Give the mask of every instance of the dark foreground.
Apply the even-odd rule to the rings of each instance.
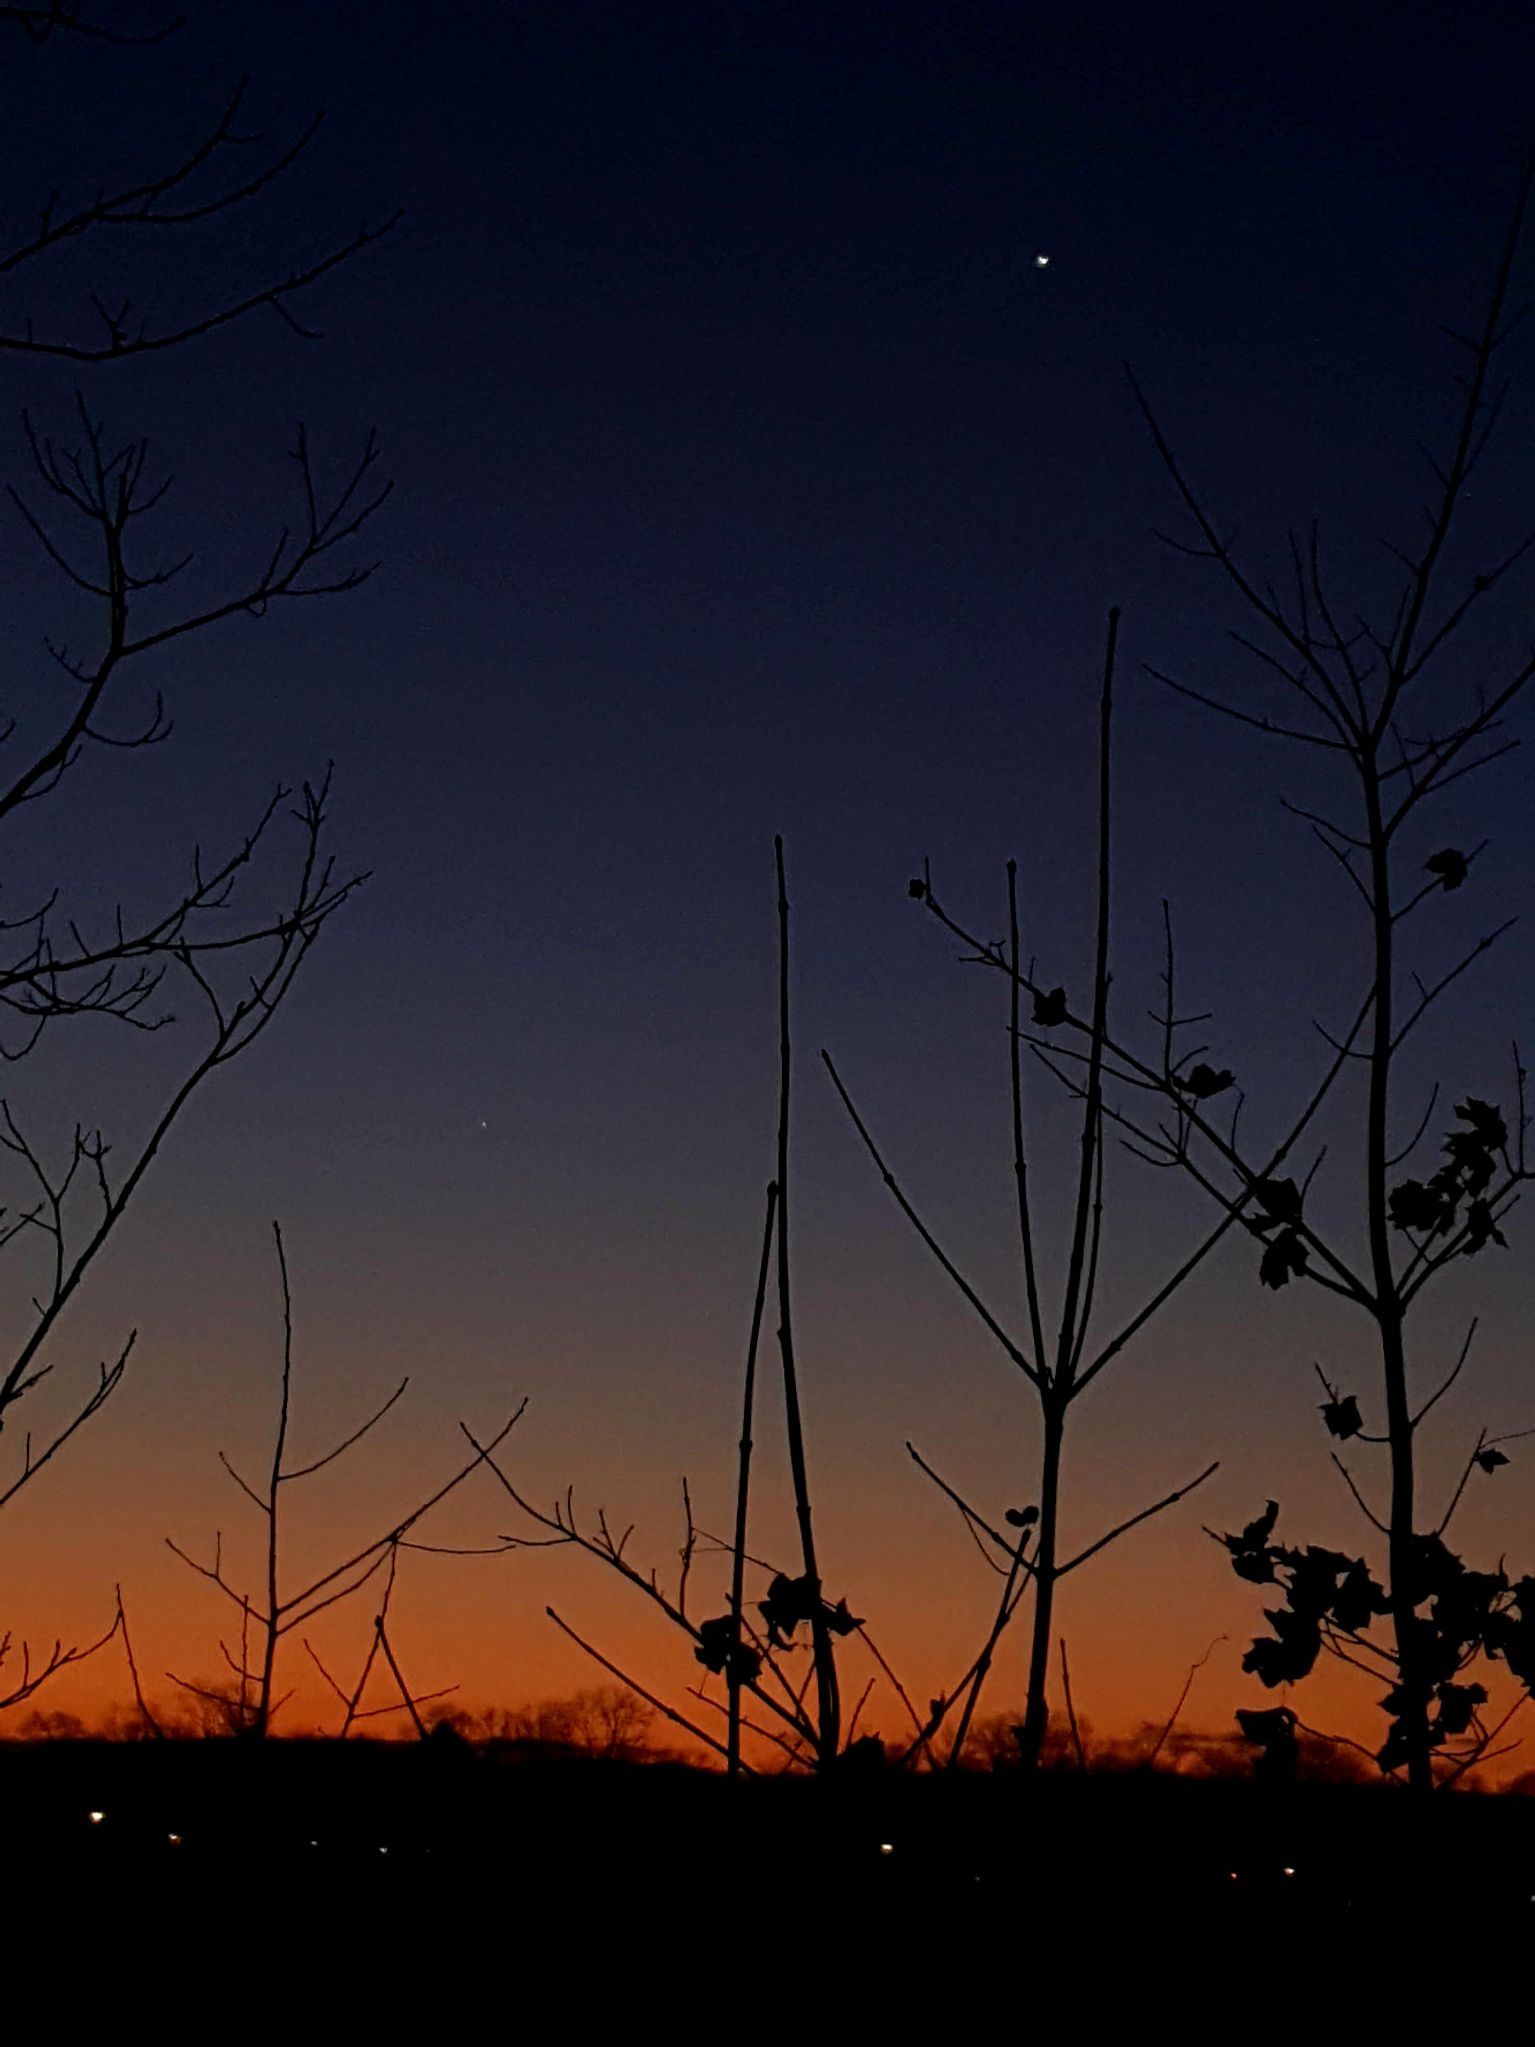
[[[3,1876],[27,1929],[22,1949],[41,1970],[49,1942],[82,1953],[107,1934],[189,1995],[268,1954],[283,1970],[364,1966],[373,1983],[491,1963],[564,1983],[575,1998],[603,1992],[603,1973],[640,1966],[627,1995],[660,1997],[659,1982],[701,1981],[729,1955],[771,1995],[839,1955],[852,1978],[936,1969],[956,1949],[1050,1967],[1104,1963],[1130,1936],[1242,1963],[1343,1952],[1384,1925],[1417,1927],[1437,1944],[1462,1929],[1512,1926],[1523,1944],[1535,1933],[1535,1800],[1514,1796],[1443,1795],[1422,1811],[1399,1790],[1257,1784],[1129,1774],[910,1778],[875,1772],[830,1783],[764,1778],[732,1788],[717,1776],[668,1765],[511,1761],[460,1746],[286,1741],[255,1749],[228,1742],[0,1745]]]

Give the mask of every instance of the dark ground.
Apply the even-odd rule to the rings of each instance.
[[[516,1760],[454,1744],[192,1741],[134,1744],[71,1742],[0,1744],[0,1871],[11,1895],[49,1903],[26,1917],[40,1939],[83,1914],[107,1918],[130,1942],[159,1943],[172,1928],[186,1974],[205,1942],[256,1939],[281,1925],[285,1947],[403,1929],[410,1937],[375,1958],[389,1969],[442,1942],[515,1941],[522,1952],[570,1961],[595,1923],[636,1948],[684,1959],[738,1946],[767,1982],[793,1968],[793,1928],[814,1925],[818,1941],[854,1956],[921,1928],[923,1951],[958,1934],[1030,1951],[1081,1947],[1090,1928],[1180,1939],[1191,1930],[1229,1951],[1314,1935],[1343,1945],[1405,1915],[1428,1929],[1514,1920],[1523,1947],[1535,1933],[1535,1800],[1513,1795],[1444,1794],[1422,1810],[1401,1790],[1056,1772],[1031,1784],[1004,1774],[936,1778],[850,1773],[838,1782],[758,1778],[733,1790],[719,1776],[675,1766]]]

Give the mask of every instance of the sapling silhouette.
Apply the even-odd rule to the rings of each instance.
[[[1503,1223],[1529,1174],[1524,1070],[1515,1048],[1509,1094],[1500,1101],[1453,1089],[1453,1117],[1432,1170],[1410,1168],[1429,1136],[1441,1090],[1403,1117],[1403,1048],[1426,1014],[1509,930],[1505,921],[1465,945],[1448,966],[1405,987],[1400,931],[1407,919],[1463,905],[1482,848],[1425,836],[1428,804],[1511,751],[1502,723],[1535,677],[1535,656],[1520,644],[1490,678],[1468,687],[1447,657],[1533,543],[1526,537],[1451,588],[1448,546],[1500,410],[1491,371],[1509,330],[1508,298],[1532,185],[1527,169],[1477,332],[1455,338],[1468,356],[1451,448],[1440,462],[1422,544],[1390,550],[1402,574],[1384,625],[1367,602],[1343,604],[1328,587],[1318,532],[1290,542],[1288,599],[1249,570],[1192,484],[1138,386],[1135,394],[1196,535],[1179,549],[1215,565],[1258,625],[1258,640],[1238,634],[1287,708],[1232,701],[1154,669],[1161,682],[1268,739],[1299,746],[1341,775],[1355,810],[1348,819],[1289,802],[1340,868],[1364,914],[1364,987],[1346,1027],[1321,1031],[1332,1051],[1303,1127],[1347,1065],[1363,1067],[1363,1108],[1348,1136],[1363,1195],[1355,1214],[1364,1255],[1321,1219],[1310,1192],[1321,1158],[1297,1181],[1238,1134],[1245,1089],[1185,1043],[1173,999],[1174,955],[1169,921],[1163,1042],[1145,1052],[1060,1003],[1047,1019],[1065,1038],[1035,1041],[1061,1078],[1085,1095],[1097,1073],[1108,1083],[1104,1110],[1147,1160],[1185,1173],[1231,1216],[1233,1203],[1262,1247],[1253,1277],[1265,1289],[1311,1285],[1347,1303],[1370,1327],[1382,1427],[1356,1388],[1323,1380],[1322,1422],[1333,1439],[1382,1447],[1388,1467],[1388,1503],[1377,1513],[1336,1451],[1332,1458],[1386,1551],[1378,1579],[1364,1558],[1273,1542],[1277,1506],[1223,1540],[1241,1576],[1280,1587],[1286,1604],[1268,1611],[1275,1632],[1249,1649],[1245,1666],[1269,1686],[1298,1682],[1325,1648],[1383,1681],[1388,1730],[1377,1757],[1421,1791],[1462,1775],[1498,1735],[1481,1717],[1486,1690],[1468,1674],[1481,1657],[1501,1658],[1526,1690],[1535,1671],[1531,1642],[1535,1581],[1467,1570],[1442,1537],[1472,1475],[1497,1471],[1506,1437],[1479,1436],[1446,1512],[1428,1528],[1420,1525],[1417,1432],[1464,1368],[1475,1321],[1447,1378],[1430,1394],[1414,1387],[1406,1329],[1426,1288],[1461,1261],[1504,1245]],[[1041,1001],[1050,993],[1000,955],[990,961]],[[972,947],[970,931],[929,898],[927,907]]]
[[[1017,1737],[1024,1765],[1034,1768],[1042,1753],[1049,1722],[1048,1686],[1056,1590],[1063,1579],[1145,1520],[1175,1504],[1211,1476],[1216,1464],[1067,1557],[1060,1550],[1061,1468],[1070,1410],[1080,1395],[1147,1326],[1224,1236],[1236,1214],[1234,1206],[1184,1255],[1134,1314],[1107,1339],[1095,1339],[1091,1327],[1100,1268],[1104,1215],[1104,1062],[1110,1038],[1112,716],[1119,613],[1110,611],[1099,699],[1098,831],[1093,980],[1070,1235],[1059,1278],[1059,1319],[1053,1332],[1047,1326],[1047,1289],[1038,1254],[1026,1135],[1022,1056],[1028,1038],[1019,998],[1028,990],[1035,1032],[1052,1029],[1069,1016],[1066,989],[1036,987],[1022,969],[1017,863],[1008,866],[1008,938],[988,945],[970,939],[973,955],[1008,976],[1009,1124],[1027,1334],[1017,1337],[968,1281],[917,1211],[882,1155],[829,1054],[822,1055],[839,1096],[890,1192],[933,1256],[1008,1360],[1032,1388],[1040,1412],[1040,1439],[1030,1504],[1005,1510],[1006,1535],[912,1450],[913,1458],[954,1504],[1002,1580],[993,1618],[979,1652],[959,1680],[933,1701],[923,1734],[934,1737],[957,1706],[959,1717],[948,1749],[951,1763],[961,1757],[999,1641],[1032,1587],[1033,1605],[1025,1710]],[[942,917],[929,869],[909,885],[912,898]]]
[[[1486,1689],[1460,1680],[1481,1653],[1502,1657],[1526,1689],[1535,1677],[1535,1581],[1469,1571],[1441,1540],[1466,1480],[1434,1529],[1418,1526],[1416,1431],[1439,1395],[1415,1405],[1409,1379],[1406,1318],[1424,1288],[1455,1261],[1507,1242],[1499,1226],[1527,1176],[1524,1072],[1514,1052],[1513,1133],[1499,1104],[1468,1095],[1457,1103],[1439,1163],[1424,1177],[1396,1177],[1428,1136],[1437,1090],[1408,1145],[1392,1148],[1401,1046],[1432,1003],[1506,932],[1507,923],[1480,937],[1434,980],[1414,975],[1414,998],[1401,1001],[1398,929],[1412,913],[1462,892],[1481,846],[1413,851],[1407,834],[1427,802],[1508,751],[1511,742],[1484,745],[1535,675],[1535,661],[1522,646],[1496,681],[1459,694],[1445,658],[1462,626],[1531,545],[1525,538],[1462,587],[1447,591],[1446,549],[1501,404],[1490,385],[1531,188],[1527,168],[1478,333],[1460,339],[1470,362],[1449,457],[1432,465],[1439,489],[1419,548],[1393,551],[1403,572],[1388,626],[1373,625],[1367,605],[1338,606],[1324,583],[1316,528],[1304,555],[1292,539],[1295,604],[1260,591],[1217,532],[1144,398],[1140,400],[1160,453],[1199,534],[1194,550],[1220,567],[1265,632],[1261,656],[1294,703],[1289,738],[1328,755],[1345,773],[1356,812],[1346,825],[1318,812],[1306,818],[1365,906],[1368,954],[1367,1101],[1360,1138],[1368,1261],[1357,1271],[1311,1228],[1302,1192],[1289,1181],[1258,1190],[1267,1239],[1260,1277],[1273,1287],[1307,1276],[1313,1254],[1328,1267],[1325,1283],[1363,1309],[1375,1327],[1390,1494],[1384,1520],[1364,1509],[1387,1543],[1385,1581],[1377,1586],[1360,1559],[1227,1537],[1238,1570],[1278,1573],[1287,1604],[1270,1616],[1277,1634],[1250,1650],[1245,1665],[1268,1684],[1291,1682],[1310,1671],[1325,1632],[1361,1649],[1376,1618],[1390,1618],[1391,1647],[1362,1652],[1390,1681],[1383,1703],[1391,1723],[1378,1760],[1428,1789],[1434,1754],[1469,1735],[1446,1775],[1455,1778],[1492,1739],[1478,1717]],[[1323,1422],[1334,1439],[1369,1438],[1356,1396],[1324,1384]],[[1493,1471],[1503,1455],[1483,1433],[1466,1468]],[[1431,736],[1411,737],[1403,721],[1417,716]],[[1197,693],[1248,723],[1250,712]]]
[[[12,1091],[0,1104],[0,1249],[41,1254],[17,1284],[20,1326],[0,1364],[0,1430],[54,1372],[62,1318],[189,1101],[269,1026],[318,936],[363,878],[338,872],[326,847],[329,774],[275,794],[211,856],[194,849],[182,880],[134,913],[88,909],[95,878],[69,871],[0,921],[0,1053],[10,1067],[87,1017],[144,1033],[171,1029],[179,997],[206,1026],[136,1138],[113,1141],[82,1120],[49,1138]],[[92,801],[76,768],[86,755],[128,755],[165,739],[171,727],[157,692],[136,708],[131,694],[160,658],[194,637],[298,599],[355,590],[372,570],[347,559],[351,544],[384,502],[373,438],[334,488],[321,479],[302,428],[294,445],[298,513],[260,547],[260,566],[177,607],[174,591],[196,548],[145,551],[146,521],[160,512],[170,479],[152,477],[146,440],[111,440],[94,403],[79,395],[71,435],[58,438],[23,419],[32,480],[8,495],[82,616],[46,642],[43,680],[28,687],[21,658],[7,661],[8,701],[0,710],[0,821],[18,866],[17,832],[45,806]],[[217,295],[218,262],[179,266],[194,299],[172,319],[148,320],[100,281],[113,246],[171,245],[194,229],[241,247],[241,221],[307,152],[317,124],[271,150],[245,123],[242,85],[189,149],[149,172],[102,183],[79,164],[44,165],[34,225],[0,252],[0,351],[13,365],[64,361],[96,367],[193,343],[249,315],[271,310],[300,332],[292,301],[386,230],[365,228],[325,244],[315,258]],[[117,28],[111,7],[48,0],[0,9],[8,89],[32,93],[82,39],[118,46],[126,103],[150,83],[145,66],[175,26]],[[0,1507],[36,1478],[120,1387],[135,1347],[132,1331],[73,1407],[38,1431],[7,1434],[20,1459],[0,1476]],[[48,1657],[20,1652],[22,1695],[87,1650],[56,1645]],[[58,194],[91,183],[96,196],[76,205]],[[284,873],[278,845],[291,828],[295,844]]]
[[[237,1588],[226,1571],[221,1533],[215,1536],[212,1563],[202,1563],[167,1536],[167,1546],[191,1569],[214,1586],[240,1615],[236,1647],[221,1639],[218,1646],[234,1682],[215,1689],[167,1673],[182,1690],[236,1714],[238,1732],[260,1740],[270,1733],[274,1717],[287,1696],[275,1693],[277,1661],[283,1638],[361,1590],[384,1570],[385,1593],[375,1618],[373,1644],[354,1694],[345,1694],[321,1664],[319,1668],[348,1708],[343,1735],[359,1715],[359,1703],[376,1654],[381,1654],[396,1682],[401,1704],[424,1734],[416,1709],[419,1702],[402,1676],[386,1632],[386,1620],[400,1550],[419,1547],[407,1534],[429,1511],[458,1489],[518,1424],[527,1403],[521,1403],[476,1453],[440,1486],[380,1534],[321,1571],[304,1574],[295,1590],[284,1589],[281,1543],[287,1487],[325,1471],[364,1438],[395,1406],[408,1387],[408,1377],[355,1429],[322,1454],[295,1465],[288,1455],[293,1355],[292,1301],[281,1228],[273,1225],[282,1295],[283,1335],[278,1404],[270,1461],[260,1490],[245,1479],[222,1450],[218,1456],[224,1470],[263,1518],[265,1530],[260,1590],[254,1594]]]
[[[733,1538],[728,1544],[704,1535],[695,1522],[689,1486],[683,1481],[684,1535],[676,1593],[664,1589],[656,1571],[643,1572],[625,1557],[632,1527],[617,1536],[600,1508],[590,1529],[579,1526],[572,1490],[546,1510],[534,1504],[489,1454],[485,1460],[519,1510],[546,1533],[532,1538],[506,1537],[508,1545],[575,1545],[607,1565],[647,1597],[692,1642],[694,1659],[707,1674],[725,1679],[724,1705],[698,1687],[693,1694],[726,1716],[724,1741],[619,1669],[550,1607],[549,1616],[582,1650],[643,1700],[724,1760],[732,1778],[747,1769],[740,1750],[743,1726],[796,1762],[827,1770],[861,1747],[853,1736],[857,1716],[844,1731],[836,1657],[836,1641],[857,1634],[910,1711],[922,1749],[926,1738],[906,1694],[844,1599],[826,1599],[816,1553],[793,1324],[788,1221],[791,1060],[789,989],[789,908],[781,837],[775,841],[778,927],[778,1103],[775,1180],[768,1187],[760,1261],[747,1348]],[[776,1285],[786,1438],[800,1555],[797,1572],[766,1565],[746,1551],[757,1358],[771,1266]],[[696,1621],[688,1609],[689,1578],[700,1541],[731,1558],[730,1602],[723,1613]],[[795,1685],[783,1662],[803,1626],[810,1639],[811,1669],[804,1684]],[[769,1581],[753,1620],[743,1596],[747,1565],[763,1571]],[[747,1719],[741,1695],[746,1694],[763,1717]],[[815,1710],[805,1701],[813,1681]]]

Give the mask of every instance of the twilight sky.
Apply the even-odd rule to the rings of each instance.
[[[146,433],[177,478],[163,530],[208,589],[262,554],[283,517],[293,421],[339,461],[375,423],[398,489],[375,535],[383,569],[362,594],[242,622],[161,662],[175,735],[154,753],[98,756],[7,846],[7,890],[68,871],[84,904],[135,900],[259,809],[273,781],[337,766],[337,848],[375,878],[324,940],[273,1033],[192,1110],[63,1330],[58,1399],[137,1325],[135,1370],[110,1409],[0,1523],[1,1624],[48,1638],[103,1626],[120,1578],[148,1670],[214,1671],[215,1604],[162,1546],[255,1532],[214,1453],[260,1459],[280,1335],[269,1220],[282,1218],[295,1274],[301,1448],[413,1375],[403,1411],[312,1506],[303,1544],[372,1533],[455,1461],[457,1417],[479,1425],[530,1395],[510,1460],[529,1490],[607,1502],[646,1559],[671,1567],[684,1471],[706,1526],[724,1526],[774,1090],[772,833],[785,834],[796,917],[798,1330],[824,1568],[926,1699],[978,1645],[993,1587],[952,1514],[905,1460],[907,1437],[992,1512],[1027,1491],[1034,1409],[892,1209],[813,1058],[828,1044],[905,1184],[999,1307],[1015,1311],[1002,990],[956,964],[905,892],[924,854],[955,908],[1000,931],[1004,861],[1021,861],[1031,952],[1080,987],[1088,948],[1094,684],[1107,605],[1124,607],[1116,903],[1120,1014],[1154,999],[1162,897],[1174,901],[1187,987],[1265,1129],[1280,1124],[1359,975],[1357,918],[1341,878],[1276,799],[1326,794],[1312,770],[1144,680],[1141,662],[1248,690],[1224,592],[1151,535],[1177,516],[1121,374],[1131,358],[1181,452],[1259,560],[1316,514],[1339,584],[1378,604],[1389,583],[1377,534],[1412,535],[1419,440],[1447,427],[1456,359],[1439,328],[1473,318],[1529,137],[1527,10],[1428,8],[1404,36],[1381,10],[1299,7],[1249,30],[1227,9],[895,5],[473,4],[445,35],[393,0],[198,8],[162,48],[6,47],[7,226],[46,197],[175,154],[249,68],[253,115],[276,136],[327,108],[315,148],[249,223],[130,251],[145,306],[172,312],[404,205],[401,228],[304,300],[317,344],[266,318],[82,385],[116,434]],[[1359,1331],[1316,1292],[1260,1293],[1249,1240],[1223,1255],[1078,1410],[1065,1529],[1083,1539],[1220,1457],[1212,1485],[1069,1584],[1060,1609],[1080,1708],[1104,1727],[1166,1712],[1187,1665],[1225,1632],[1189,1712],[1210,1725],[1259,1693],[1236,1669],[1259,1606],[1204,1537],[1276,1497],[1313,1540],[1357,1539],[1317,1417],[1313,1358],[1368,1396]],[[583,1559],[533,1553],[453,1563],[417,1557],[401,1582],[399,1635],[415,1680],[511,1700],[592,1680],[542,1617],[547,1600],[658,1686],[691,1682],[688,1653]],[[1430,1483],[1455,1470],[1478,1426],[1531,1424],[1528,1248],[1517,1246],[1424,1318],[1425,1380],[1481,1309],[1476,1368],[1448,1402]],[[88,1024],[6,1078],[19,1113],[131,1129],[166,1089],[180,1055]],[[1516,906],[1535,846],[1518,758],[1447,803],[1425,844],[1494,842],[1452,915],[1421,930],[1426,970]],[[1535,979],[1521,928],[1423,1041],[1423,1073],[1506,1100],[1506,1040],[1528,1022]],[[1103,1315],[1135,1303],[1200,1227],[1196,1198],[1116,1158]],[[33,708],[50,686],[38,637],[92,626],[8,519],[6,694]],[[1506,425],[1466,514],[1491,544],[1520,530],[1532,435],[1524,336]],[[1535,1516],[1516,1467],[1466,1506],[1465,1547],[1535,1560]],[[21,406],[62,429],[77,376],[0,357],[7,473],[22,472]],[[432,1525],[437,1540],[486,1541],[515,1525],[485,1482]],[[1063,1186],[1071,1132],[1042,1075],[1035,1099],[1041,1180]],[[65,259],[31,292],[29,308],[66,313],[101,273]],[[763,1451],[761,1547],[788,1553],[777,1442]],[[1500,645],[1526,638],[1528,574],[1499,614]],[[365,1639],[363,1604],[322,1634],[344,1662]],[[103,1666],[50,1702],[121,1689]],[[2,1304],[22,1327],[28,1281],[17,1267]],[[991,1703],[1020,1696],[1019,1640]]]

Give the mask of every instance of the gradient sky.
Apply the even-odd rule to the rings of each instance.
[[[69,868],[83,902],[145,901],[189,847],[238,829],[276,781],[337,764],[337,848],[375,877],[324,940],[273,1033],[194,1106],[59,1337],[57,1401],[136,1325],[140,1346],[122,1394],[0,1529],[5,1625],[50,1639],[103,1626],[120,1578],[146,1670],[214,1671],[215,1603],[162,1546],[254,1532],[214,1453],[260,1458],[280,1335],[269,1221],[282,1217],[295,1276],[301,1449],[413,1376],[405,1407],[314,1505],[298,1549],[380,1526],[456,1458],[456,1427],[531,1400],[510,1459],[529,1490],[606,1502],[644,1557],[671,1568],[683,1472],[707,1526],[728,1519],[738,1379],[773,1132],[773,832],[786,835],[796,920],[798,1331],[824,1569],[926,1698],[978,1644],[993,1587],[953,1515],[905,1460],[907,1437],[993,1512],[1028,1491],[1033,1407],[887,1201],[812,1056],[829,1044],[907,1187],[1000,1307],[1016,1310],[1001,992],[955,962],[904,886],[925,855],[954,906],[1000,930],[1004,860],[1021,861],[1031,951],[1080,987],[1090,898],[1093,691],[1107,605],[1124,607],[1116,906],[1121,1015],[1154,998],[1161,897],[1174,900],[1187,986],[1266,1128],[1281,1122],[1359,974],[1358,921],[1342,880],[1276,800],[1321,792],[1300,763],[1158,691],[1141,662],[1245,688],[1224,593],[1152,537],[1175,513],[1121,375],[1132,358],[1181,452],[1260,559],[1315,513],[1339,581],[1377,602],[1388,585],[1377,533],[1411,534],[1418,440],[1444,432],[1457,363],[1439,328],[1474,316],[1528,139],[1528,10],[1420,8],[1410,36],[1383,10],[1298,7],[1247,26],[1227,8],[524,3],[458,9],[449,33],[393,0],[203,8],[154,51],[6,50],[7,213],[174,151],[248,67],[255,113],[274,135],[327,108],[313,152],[248,227],[134,253],[146,305],[171,310],[404,204],[403,226],[304,302],[319,344],[266,319],[85,385],[118,434],[145,432],[179,479],[163,527],[206,588],[259,556],[282,518],[293,420],[339,461],[375,423],[397,482],[364,594],[230,627],[161,664],[176,734],[155,753],[97,757],[8,848],[8,888]],[[1219,1457],[1210,1487],[1070,1583],[1061,1603],[1079,1708],[1105,1728],[1166,1712],[1189,1663],[1224,1633],[1189,1710],[1211,1726],[1262,1695],[1236,1668],[1259,1606],[1204,1537],[1279,1497],[1292,1531],[1344,1546],[1357,1530],[1327,1460],[1311,1360],[1367,1396],[1361,1332],[1317,1292],[1260,1293],[1248,1241],[1221,1257],[1076,1413],[1065,1534],[1083,1540]],[[492,1561],[413,1560],[399,1588],[399,1637],[414,1679],[503,1700],[568,1689],[596,1676],[542,1619],[547,1599],[648,1681],[673,1691],[693,1677],[687,1650],[583,1559],[534,1552]],[[1528,1246],[1486,1258],[1425,1319],[1425,1379],[1480,1307],[1479,1347],[1427,1469],[1442,1484],[1478,1429],[1534,1424]],[[131,1131],[181,1055],[88,1025],[6,1079],[17,1108]],[[1535,852],[1518,759],[1446,806],[1432,843],[1494,840],[1475,887],[1421,935],[1428,968],[1518,904]],[[1422,1047],[1449,1089],[1507,1096],[1506,1051],[1535,990],[1521,928]],[[1135,1301],[1200,1226],[1198,1199],[1116,1158],[1104,1314]],[[35,707],[47,685],[38,636],[90,627],[7,522],[8,688]],[[1532,449],[1524,359],[1505,427],[1467,513],[1490,543],[1519,529]],[[1464,1509],[1467,1554],[1535,1560],[1535,1511],[1518,1462]],[[76,377],[4,362],[7,471],[21,472],[20,407],[63,426]],[[514,1528],[490,1483],[476,1483],[430,1533],[473,1543]],[[781,1461],[764,1428],[759,1546],[789,1554]],[[1071,1129],[1041,1078],[1039,1177],[1063,1187]],[[97,274],[64,261],[29,302],[64,313]],[[323,1632],[340,1662],[362,1653],[362,1606]],[[1528,574],[1503,606],[1504,644],[1527,638]],[[998,1671],[994,1705],[1021,1694],[1020,1640]],[[51,1702],[122,1688],[104,1664]],[[14,1269],[4,1304],[21,1328],[29,1281]]]

